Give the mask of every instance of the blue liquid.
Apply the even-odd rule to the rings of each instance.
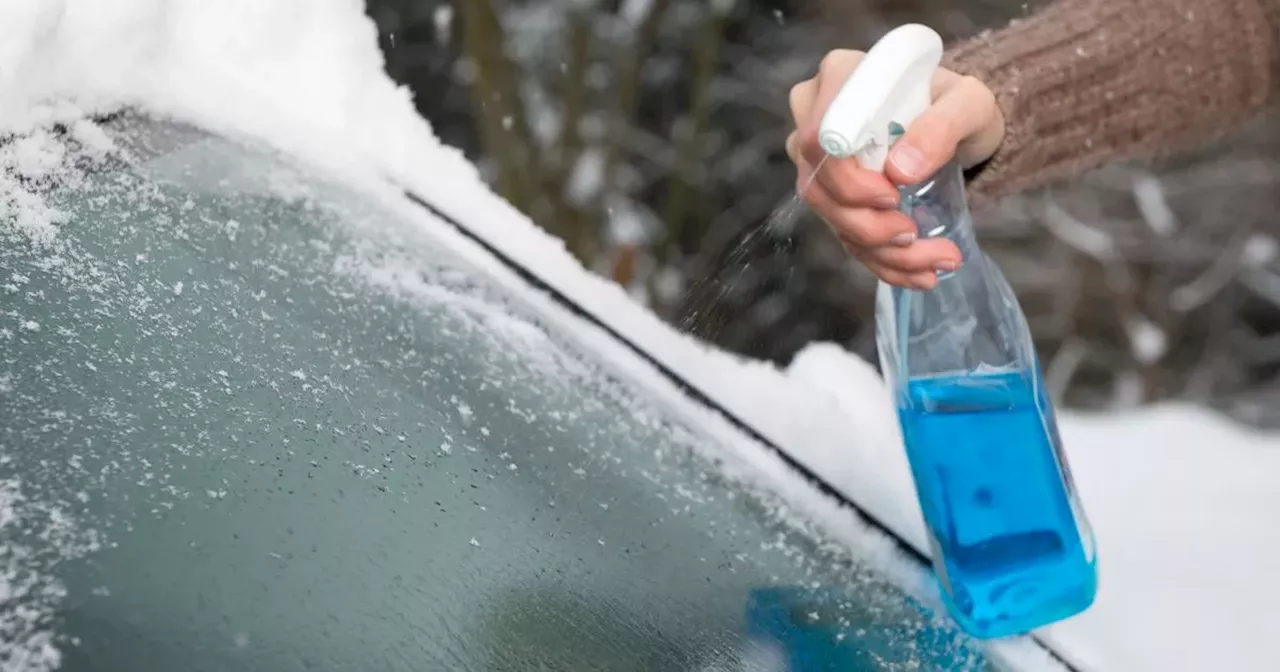
[[[941,563],[935,563],[949,610],[961,627],[979,639],[1020,634],[1084,611],[1094,600],[1096,581],[1091,533],[1078,527],[1065,462],[1060,461],[1060,442],[1048,400],[1043,395],[1043,385],[1023,373],[913,379],[908,384],[906,404],[898,411],[925,521],[934,537]]]

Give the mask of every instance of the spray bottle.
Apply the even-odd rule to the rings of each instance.
[[[1000,270],[978,247],[966,200],[961,168],[954,160],[929,179],[901,189],[901,211],[917,224],[919,238],[944,237],[956,244],[964,257],[958,271],[940,274],[934,290],[920,291],[879,283],[876,301],[877,345],[882,371],[894,393],[904,442],[930,542],[935,570],[948,610],[965,631],[981,639],[1023,633],[1079,613],[1092,605],[1096,590],[1094,537],[1075,491],[1024,313]],[[819,140],[825,152],[836,159],[854,158],[866,169],[882,172],[890,146],[931,103],[931,81],[944,53],[941,37],[928,27],[911,23],[894,29],[873,46],[831,104],[820,126]]]

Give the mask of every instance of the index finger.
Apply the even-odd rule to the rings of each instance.
[[[807,161],[813,164],[820,162],[826,155],[818,143],[818,132],[823,116],[836,96],[864,57],[864,52],[853,50],[833,50],[826,55],[821,62],[816,80],[816,92],[812,103],[809,108],[809,118],[800,127],[800,151]]]

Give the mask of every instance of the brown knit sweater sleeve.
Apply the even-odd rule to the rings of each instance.
[[[951,47],[944,59],[944,66],[984,81],[996,94],[1006,120],[1006,136],[998,151],[970,182],[971,199],[978,208],[997,198],[1043,185],[1113,161],[1183,149],[1212,140],[1256,116],[1276,91],[1280,46],[1275,26],[1280,17],[1280,0],[1058,0],[1033,16]]]

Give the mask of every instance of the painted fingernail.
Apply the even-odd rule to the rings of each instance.
[[[876,206],[882,209],[896,209],[898,206],[898,200],[895,198],[886,196],[878,198],[875,201]]]
[[[934,277],[926,275],[921,277],[917,275],[909,280],[909,284],[914,288],[920,290],[928,290],[932,289],[937,280]]]
[[[937,273],[946,273],[953,272],[958,268],[958,264],[952,261],[942,261],[935,263],[934,268]]]
[[[894,245],[906,247],[916,240],[917,234],[913,232],[906,232],[895,236],[890,240]]]
[[[899,143],[892,150],[889,159],[902,173],[910,177],[923,177],[927,167],[927,157],[918,149],[910,145]]]

